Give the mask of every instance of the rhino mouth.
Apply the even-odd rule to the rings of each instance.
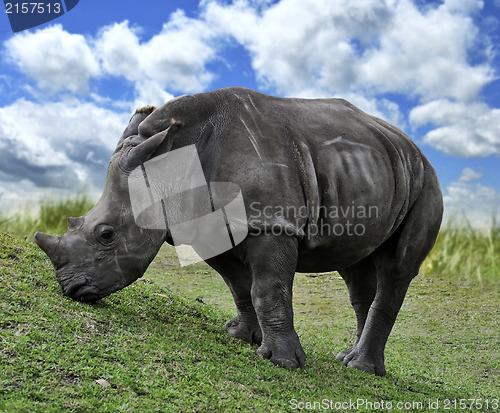
[[[88,286],[84,286],[77,290],[74,294],[72,298],[79,301],[86,302],[90,303],[98,301],[102,296],[96,287]]]
[[[64,293],[71,298],[78,301],[87,302],[94,302],[100,299],[102,296],[97,288],[98,287],[88,285],[86,279],[80,279],[68,285],[66,288],[63,288]]]

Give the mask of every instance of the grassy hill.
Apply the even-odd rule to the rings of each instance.
[[[308,357],[306,367],[292,372],[278,368],[255,356],[256,347],[227,336],[222,327],[229,314],[226,297],[217,286],[216,275],[203,265],[194,267],[191,272],[198,290],[182,295],[160,287],[148,279],[140,280],[126,289],[92,305],[75,302],[63,296],[56,281],[49,261],[30,239],[0,233],[0,411],[11,412],[118,412],[198,412],[221,411],[288,412],[299,406],[298,402],[348,403],[336,411],[355,411],[351,402],[361,411],[371,411],[369,403],[393,403],[393,411],[406,411],[414,402],[413,411],[427,411],[429,402],[439,401],[442,409],[446,400],[482,399],[482,408],[476,411],[494,411],[483,403],[499,397],[500,357],[498,353],[500,308],[498,288],[465,286],[458,282],[424,274],[411,288],[387,349],[388,376],[382,378],[347,369],[334,359],[334,354],[353,339],[354,321],[341,280],[333,274],[318,278],[298,276],[295,301],[298,331]],[[149,272],[149,279],[160,278],[160,267],[165,273],[164,284],[176,274],[182,279],[189,276],[189,267],[180,272],[171,262],[172,251],[163,251]],[[209,303],[223,300],[222,310]],[[211,294],[204,287],[215,284]],[[397,402],[406,403],[397,409]]]
[[[307,356],[306,367],[293,371],[281,369],[255,355],[256,347],[228,336],[223,329],[224,322],[233,315],[234,305],[228,290],[220,276],[204,264],[179,268],[172,248],[163,247],[144,278],[125,289],[93,305],[75,302],[63,295],[46,256],[32,241],[33,229],[56,233],[65,231],[65,216],[80,216],[93,205],[86,197],[43,203],[38,216],[24,213],[8,219],[0,217],[0,412],[248,412],[333,411],[499,411],[500,365],[500,227],[494,225],[486,235],[465,227],[443,229],[435,248],[411,286],[386,349],[387,376],[382,378],[345,368],[334,356],[351,343],[355,333],[355,320],[344,284],[336,272],[317,277],[307,274],[297,274],[294,289],[295,325]],[[8,235],[7,231],[28,235]]]

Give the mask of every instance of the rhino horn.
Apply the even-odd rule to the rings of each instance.
[[[83,224],[85,219],[82,217],[74,218],[71,217],[67,218],[68,229],[71,230],[76,230],[80,228]]]
[[[125,171],[129,172],[133,170],[150,159],[154,153],[165,140],[167,136],[176,132],[182,124],[172,119],[170,126],[166,129],[146,139],[138,145],[132,148],[129,152],[125,152],[120,161],[120,167]]]
[[[46,253],[48,257],[52,259],[54,255],[55,250],[59,243],[59,236],[51,235],[39,232],[36,232],[34,238],[35,241],[40,248]]]
[[[129,137],[138,134],[138,128],[140,123],[154,111],[157,108],[153,106],[148,106],[141,109],[137,109],[136,111],[130,120],[119,141],[117,145],[116,151],[120,150],[124,141]]]

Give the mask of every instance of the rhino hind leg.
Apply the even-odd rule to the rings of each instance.
[[[223,254],[219,256],[206,261],[206,262],[220,274],[228,286],[234,299],[237,310],[237,315],[226,322],[225,329],[228,334],[247,342],[260,345],[262,341],[262,334],[254,307],[252,303],[251,294],[252,280],[250,272],[241,261],[227,254]]]
[[[347,354],[344,355],[343,360],[344,365],[374,374],[382,376],[386,374],[384,359],[384,352],[386,343],[404,299],[410,281],[413,276],[406,276],[406,273],[398,272],[399,273],[380,271],[377,275],[378,286],[376,296],[366,315],[366,319],[363,328],[354,345]]]
[[[348,268],[339,271],[345,282],[348,288],[351,304],[355,312],[357,324],[356,339],[354,344],[349,348],[338,353],[336,357],[338,360],[342,361],[348,356],[359,341],[367,319],[368,313],[376,294],[377,283],[376,274],[376,269],[370,257]]]
[[[427,182],[418,198],[395,233],[369,257],[377,270],[376,274],[377,284],[375,297],[368,311],[365,322],[358,340],[352,349],[343,359],[344,365],[378,375],[385,375],[384,352],[386,343],[404,299],[411,280],[417,275],[421,264],[431,249],[437,236],[442,216],[442,207],[439,188],[437,184],[431,184]]]

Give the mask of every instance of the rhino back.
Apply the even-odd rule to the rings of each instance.
[[[139,133],[144,136],[150,136],[168,127],[171,117],[185,124],[176,135],[172,149],[191,144],[196,144],[207,181],[236,183],[241,187],[251,227],[249,231],[268,231],[280,228],[298,237],[301,242],[303,261],[307,262],[309,252],[334,254],[337,246],[343,258],[330,264],[338,267],[368,255],[388,238],[397,228],[423,187],[424,169],[433,171],[428,162],[410,138],[393,126],[358,109],[343,99],[291,99],[271,97],[245,88],[228,88],[221,90],[177,98],[152,113],[139,127]],[[349,226],[362,225],[363,237],[356,237],[339,231]]]

